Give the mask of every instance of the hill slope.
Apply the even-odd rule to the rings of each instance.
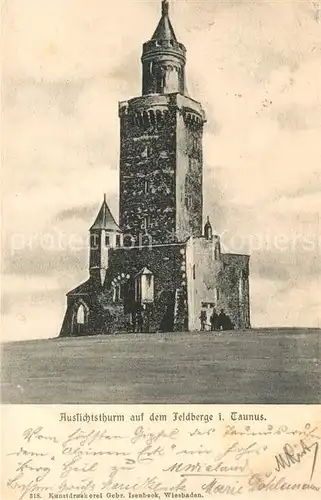
[[[2,403],[81,404],[154,403],[264,404],[301,403],[320,403],[320,346],[321,330],[305,329],[263,329],[259,330],[206,333],[175,333],[147,335],[128,335],[41,340],[4,344],[2,352]]]

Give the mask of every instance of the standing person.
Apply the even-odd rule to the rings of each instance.
[[[219,330],[222,329],[224,330],[225,328],[226,320],[226,316],[224,310],[225,309],[221,309],[218,318],[218,328]]]
[[[201,326],[201,331],[204,331],[205,330],[205,326],[207,322],[207,315],[205,310],[201,310],[200,318]]]
[[[226,329],[228,330],[232,330],[234,329],[234,325],[229,315],[226,315]]]
[[[142,333],[143,331],[143,308],[139,305],[138,304],[136,315],[136,328],[137,326],[136,332],[138,333]]]
[[[132,329],[133,333],[136,333],[137,317],[137,310],[134,310],[132,314]]]
[[[219,330],[220,329],[225,330],[229,330],[234,329],[234,326],[229,316],[225,314],[224,309],[221,309],[218,319]]]
[[[217,313],[216,312],[215,308],[214,308],[210,318],[211,327],[211,331],[214,331],[218,329],[218,319],[219,317]]]

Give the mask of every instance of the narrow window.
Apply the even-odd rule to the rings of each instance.
[[[121,238],[119,234],[117,235],[116,236],[116,246],[119,247],[120,247],[121,242]]]
[[[140,279],[136,279],[135,282],[135,301],[138,302],[141,300],[141,284]]]
[[[195,270],[195,263],[193,266],[193,279],[195,280],[196,273]]]
[[[144,227],[145,231],[147,231],[149,227],[149,218],[150,217],[146,216],[144,218]]]
[[[105,236],[105,244],[106,246],[110,246],[110,237],[107,233]]]
[[[118,284],[119,285],[115,285],[113,292],[113,300],[114,302],[118,302],[123,299],[123,289],[122,285]]]
[[[149,180],[145,179],[144,182],[144,190],[145,194],[148,194],[149,193],[150,185]]]
[[[76,319],[77,323],[82,325],[85,324],[85,310],[83,305],[81,304],[80,304],[77,311]]]
[[[215,243],[215,247],[214,254],[215,260],[219,260],[220,258],[220,243],[218,242]]]
[[[91,233],[90,239],[90,243],[91,249],[95,250],[96,249],[98,248],[98,234],[93,233],[92,235]]]
[[[244,292],[244,276],[243,271],[241,271],[239,281],[239,298],[242,303]]]
[[[142,152],[142,156],[143,158],[147,158],[151,157],[152,153],[152,148],[149,146],[145,146]]]

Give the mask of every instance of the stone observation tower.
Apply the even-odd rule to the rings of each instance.
[[[183,44],[178,42],[169,18],[169,2],[162,2],[162,15],[158,25],[151,39],[143,45],[142,62],[142,96],[120,103],[119,110],[121,130],[120,181],[120,225],[123,231],[136,235],[144,228],[152,238],[153,243],[167,243],[184,240],[189,236],[202,236],[202,138],[205,115],[200,104],[187,96],[185,78],[186,50]],[[137,196],[137,192],[142,192],[142,196]]]
[[[119,103],[120,133],[120,186],[119,209],[120,219],[118,225],[110,212],[105,197],[96,219],[90,229],[90,252],[89,279],[67,294],[67,309],[61,331],[62,336],[110,333],[117,331],[159,331],[191,330],[199,328],[201,311],[205,311],[208,321],[213,309],[224,309],[231,319],[235,328],[250,328],[249,281],[249,255],[221,254],[219,235],[214,234],[209,218],[203,227],[203,151],[202,142],[205,114],[200,103],[192,99],[187,93],[185,72],[186,60],[186,48],[177,39],[169,17],[169,4],[166,0],[162,2],[161,18],[150,40],[143,44],[142,58],[142,95]]]

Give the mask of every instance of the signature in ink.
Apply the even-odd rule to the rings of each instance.
[[[287,469],[291,468],[294,464],[300,463],[303,458],[312,453],[313,453],[313,457],[311,469],[310,481],[312,481],[315,470],[318,455],[319,447],[319,443],[315,442],[309,445],[308,445],[301,439],[299,445],[295,445],[293,446],[287,443],[283,448],[283,451],[277,455],[275,455],[275,459],[276,463],[275,471],[279,472],[283,469]]]

